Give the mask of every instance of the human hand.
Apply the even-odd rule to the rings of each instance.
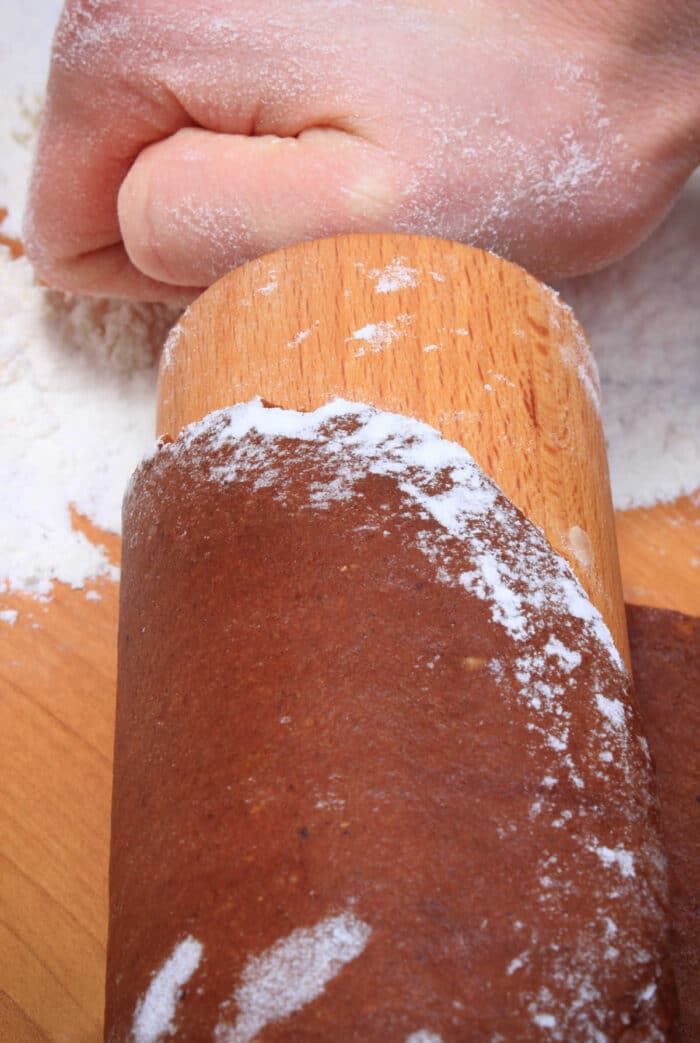
[[[25,247],[41,278],[63,289],[157,300],[184,300],[245,259],[300,240],[352,231],[402,231],[442,236],[490,248],[548,279],[594,270],[630,250],[655,226],[700,158],[700,10],[697,1],[524,0],[516,4],[486,0],[250,0],[68,0],[56,32],[43,122],[25,223]]]

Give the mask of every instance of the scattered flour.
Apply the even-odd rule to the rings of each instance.
[[[554,1029],[557,1024],[556,1018],[552,1015],[547,1013],[533,1013],[532,1019],[534,1024],[541,1028]]]
[[[400,332],[391,321],[381,321],[377,323],[370,323],[354,331],[349,339],[367,344],[372,352],[378,353],[390,347],[394,342],[400,338]],[[360,347],[355,354],[359,357],[364,354],[364,348]]]
[[[17,610],[8,609],[0,611],[0,621],[12,626],[16,623],[18,616]]]
[[[155,357],[175,313],[166,308],[63,296],[37,286],[26,259],[11,260],[8,251],[0,246],[0,415],[2,419],[2,444],[0,450],[0,486],[3,490],[3,510],[0,516],[0,590],[19,591],[47,597],[55,580],[78,588],[95,575],[119,576],[103,547],[93,544],[72,526],[71,509],[87,517],[103,530],[119,532],[122,492],[132,468],[152,438],[155,398]]]
[[[239,1013],[234,1024],[220,1023],[215,1032],[216,1043],[248,1043],[256,1038],[264,1027],[287,1017],[321,995],[330,981],[337,976],[345,965],[358,957],[366,947],[371,933],[370,927],[348,912],[324,920],[312,928],[299,928],[258,956],[250,957],[243,971],[241,984],[235,990],[234,999]]]
[[[406,258],[400,257],[392,260],[388,265],[381,269],[371,269],[367,274],[374,284],[375,293],[382,294],[398,291],[402,289],[415,287],[419,285],[419,270],[409,266]]]
[[[190,935],[175,946],[172,953],[154,976],[144,996],[139,1002],[136,1009],[132,1029],[134,1043],[157,1043],[166,1035],[172,1035],[176,1028],[173,1021],[176,1011],[180,989],[188,982],[199,966],[203,950],[202,944]]]
[[[312,328],[310,327],[301,330],[287,343],[287,347],[291,349],[298,347],[312,334]]]
[[[627,724],[624,706],[620,700],[608,698],[600,693],[596,693],[596,702],[599,710],[610,722],[615,728],[625,728]]]
[[[181,328],[180,321],[176,321],[172,326],[167,335],[163,344],[162,351],[161,364],[166,369],[173,364],[175,348],[180,338],[181,332]],[[179,318],[184,319],[188,313],[187,308]]]
[[[277,270],[271,269],[268,274],[267,281],[256,289],[254,293],[266,296],[270,296],[277,290],[279,285],[278,280]]]
[[[545,654],[557,657],[562,667],[570,672],[580,665],[582,658],[580,652],[569,649],[553,635],[551,635],[544,649]]]
[[[405,1038],[405,1043],[443,1043],[442,1037],[438,1034],[426,1029],[422,1029],[412,1033]]]
[[[622,876],[627,878],[635,876],[634,855],[630,852],[624,849],[618,848],[614,849],[603,845],[597,845],[591,848],[606,867],[616,866],[619,870]]]
[[[529,954],[529,950],[525,950],[518,956],[513,958],[508,965],[505,973],[510,976],[527,965]]]

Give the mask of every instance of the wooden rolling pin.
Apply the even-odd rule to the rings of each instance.
[[[665,882],[649,759],[630,693],[626,634],[595,372],[582,332],[558,297],[514,265],[465,246],[424,237],[348,236],[299,245],[239,268],[207,291],[186,313],[163,351],[159,392],[159,448],[136,473],[125,502],[105,1040],[324,1041],[631,1040],[671,1038],[674,1002],[668,967]]]

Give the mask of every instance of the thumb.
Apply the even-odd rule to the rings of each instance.
[[[359,137],[332,128],[313,128],[293,137],[226,135],[190,127],[143,150],[122,183],[117,204],[123,242],[133,265],[150,278],[174,285],[200,287],[209,285],[232,267],[269,251],[303,240],[354,231],[388,231],[400,197],[391,158],[384,150]]]

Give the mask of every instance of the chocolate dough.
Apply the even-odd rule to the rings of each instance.
[[[661,824],[669,865],[672,935],[672,959],[679,996],[681,1043],[696,1043],[700,1038],[700,754],[700,619],[649,607],[627,606],[627,618],[632,658],[635,689],[646,733],[655,762],[661,806]]]
[[[560,557],[467,456],[420,425],[361,407],[340,406],[298,418],[259,406],[221,411],[160,448],[136,473],[125,502],[112,843],[106,1039],[292,1043],[471,1043],[524,1040],[643,1041],[671,1039],[674,993],[668,958],[666,881],[648,754],[625,675],[605,627]]]

